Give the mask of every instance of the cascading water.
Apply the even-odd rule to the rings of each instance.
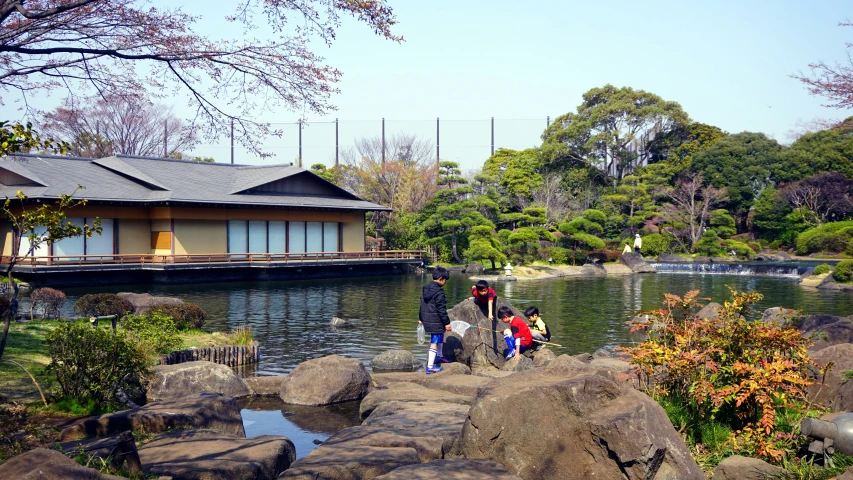
[[[676,273],[742,275],[752,275],[784,277],[797,277],[814,268],[814,265],[790,263],[781,264],[777,263],[677,263],[649,262],[659,273]]]

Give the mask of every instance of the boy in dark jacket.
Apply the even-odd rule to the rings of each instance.
[[[444,331],[451,331],[450,321],[446,307],[446,297],[443,288],[449,276],[448,270],[437,265],[433,272],[433,281],[423,287],[419,313],[419,323],[423,324],[425,332],[431,334],[426,373],[430,374],[442,371],[442,367],[435,365],[435,362],[448,363],[449,361],[443,357],[442,352]]]

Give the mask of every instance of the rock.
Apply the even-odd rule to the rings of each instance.
[[[555,353],[550,349],[546,347],[543,347],[533,353],[533,362],[535,366],[546,366],[552,362],[557,357]]]
[[[774,322],[782,326],[796,325],[799,323],[800,315],[800,311],[798,310],[790,309],[782,307],[773,307],[765,310],[761,320],[765,322]]]
[[[711,262],[711,258],[707,256],[697,256],[693,259],[695,263],[709,263]]]
[[[404,350],[388,350],[372,358],[371,366],[375,370],[394,370],[411,371],[421,365],[415,358],[411,352]]]
[[[441,390],[431,389],[415,383],[409,382],[394,382],[385,387],[375,389],[368,394],[361,402],[359,411],[362,419],[367,418],[380,404],[390,401],[417,402],[428,401],[452,403],[462,405],[470,405],[474,396],[462,395]]]
[[[464,350],[463,340],[461,336],[456,333],[451,331],[452,332],[446,332],[444,336],[443,354],[450,362],[458,362],[462,361],[461,358],[465,357]]]
[[[99,437],[117,434],[127,430],[150,433],[160,433],[181,428],[200,428],[218,430],[234,436],[245,437],[245,432],[239,406],[233,398],[214,394],[194,394],[182,398],[151,403],[139,408],[112,413],[90,418],[80,423],[67,428],[60,433],[60,441],[73,440],[82,437]]]
[[[421,463],[417,452],[414,448],[404,447],[397,447],[393,448],[366,446],[349,446],[345,444],[338,445],[321,445],[306,456],[296,461],[278,478],[286,480],[370,480],[402,466]]]
[[[492,387],[484,389],[471,406],[459,443],[459,453],[468,458],[486,458],[501,462],[522,478],[543,480],[640,478],[663,480],[697,480],[705,478],[662,408],[647,395],[606,377],[586,372],[583,367],[577,371],[555,366],[493,381]],[[518,415],[529,408],[535,404],[536,415]]]
[[[832,402],[833,410],[840,412],[853,412],[853,381],[848,380],[840,386]]]
[[[332,355],[302,362],[283,380],[281,390],[281,398],[284,402],[302,405],[324,405],[360,399],[366,395],[372,387],[370,376],[364,366],[360,361],[335,355]]]
[[[788,261],[792,260],[792,258],[788,253],[779,251],[776,255],[777,258],[782,261]]]
[[[385,386],[395,382],[411,382],[416,383],[425,387],[473,397],[478,393],[481,388],[489,384],[492,379],[480,376],[470,375],[470,370],[466,370],[468,374],[459,374],[452,371],[448,371],[448,367],[455,365],[464,366],[460,364],[449,364],[445,366],[445,371],[440,373],[427,375],[422,372],[404,373],[375,374],[373,378],[378,386]]]
[[[270,435],[257,436],[249,439],[232,437],[216,431],[208,430],[186,430],[166,433],[157,437],[139,449],[139,456],[145,473],[150,475],[169,476],[177,480],[220,480],[243,479],[272,480],[289,467],[295,459],[295,447],[287,437]]]
[[[180,398],[189,394],[216,393],[233,397],[240,397],[250,395],[249,389],[236,373],[227,366],[205,361],[196,361],[170,365],[162,365],[154,367],[154,376],[148,387],[147,395],[148,401],[154,401]]]
[[[37,448],[13,457],[0,465],[0,478],[12,480],[65,480],[69,479],[80,480],[121,480],[123,477],[102,474],[94,469],[82,466],[58,451],[44,448]]]
[[[587,263],[582,266],[580,273],[581,275],[598,276],[606,276],[607,272],[603,265],[594,263]]]
[[[834,366],[827,372],[823,386],[818,383],[809,386],[807,390],[810,400],[825,406],[831,406],[833,411],[842,411],[835,405],[830,405],[830,402],[838,396],[845,381],[844,372],[849,370],[853,370],[853,344],[849,343],[830,346],[822,349],[812,354],[812,358],[820,367],[824,366],[829,362],[833,362]],[[817,382],[820,382],[821,378],[816,378]]]
[[[284,376],[258,376],[254,377],[246,377],[242,379],[249,390],[249,394],[255,396],[278,396],[281,390],[281,386]]]
[[[696,316],[699,318],[704,319],[714,320],[719,319],[722,311],[723,306],[718,303],[714,302],[710,302],[697,312]]]
[[[728,263],[733,261],[735,259],[733,259],[729,257],[712,257],[710,260],[711,263]]]
[[[611,358],[613,357],[612,350],[610,350],[606,348],[599,348],[599,349],[595,351],[592,355],[594,359],[599,358]]]
[[[156,296],[146,293],[138,294],[140,293],[121,292],[116,295],[127,300],[133,305],[134,309],[133,314],[140,314],[145,312],[155,306],[171,304],[180,304],[184,303],[181,299],[173,297]]]
[[[804,335],[812,337],[814,344],[809,350],[813,352],[835,345],[853,343],[853,323],[849,317],[842,317],[842,319],[836,322],[822,325],[819,327],[804,332]]]
[[[655,273],[656,271],[655,267],[649,265],[640,253],[631,252],[631,253],[622,253],[619,258],[620,262],[631,268],[632,271],[636,273]]]
[[[478,275],[484,273],[485,268],[482,264],[476,263],[471,263],[465,268],[464,273],[471,275]]]
[[[842,475],[838,476],[836,480],[853,480],[853,467],[848,467],[848,468]]]
[[[452,267],[447,267],[447,270],[452,273],[454,272],[459,273],[464,273],[467,267],[463,266],[450,266]]]
[[[592,354],[586,353],[582,353],[574,356],[572,357],[579,361],[583,363],[589,363],[595,358]]]
[[[461,433],[463,424],[468,417],[469,406],[444,402],[427,401],[421,402],[407,402],[391,401],[380,404],[364,421],[362,425],[405,431],[422,436],[434,437],[443,447],[444,451],[449,451]]]
[[[472,368],[492,366],[499,368],[504,364],[504,352],[507,348],[502,334],[495,331],[503,331],[505,325],[498,319],[489,320],[487,306],[478,304],[466,299],[461,302],[448,311],[451,320],[461,320],[479,328],[468,328],[462,339],[462,351],[456,354],[457,359]],[[502,306],[510,307],[515,316],[522,317],[522,313],[503,298],[499,296],[494,306],[494,313]]]
[[[805,333],[809,333],[823,326],[838,322],[844,320],[850,320],[850,317],[845,317],[817,314],[819,315],[810,315],[801,319],[799,323],[799,329]]]
[[[518,372],[534,368],[533,360],[524,355],[520,355],[516,357],[514,356],[501,367],[501,371]]]
[[[412,448],[416,450],[421,462],[426,462],[442,458],[444,454],[441,442],[436,442],[435,438],[427,436],[420,436],[413,432],[368,426],[355,426],[339,431],[325,441],[323,445],[330,446],[334,445],[383,447],[388,448]]]
[[[770,464],[759,459],[741,456],[737,455],[733,455],[723,460],[717,467],[713,475],[713,480],[762,480],[776,478],[788,478],[789,472],[779,467]]]
[[[398,468],[386,474],[376,477],[376,480],[439,480],[443,479],[452,480],[522,480],[516,475],[511,473],[502,465],[494,461],[484,460],[455,458],[434,461],[415,465],[410,465]]]
[[[338,317],[333,317],[330,321],[330,327],[341,328],[353,327],[355,326],[351,321]]]
[[[840,285],[842,285],[837,283],[832,275],[827,275],[816,287],[817,289],[824,290],[834,291],[842,289]]]
[[[674,263],[693,263],[694,259],[673,254],[662,254],[657,257],[657,262]]]

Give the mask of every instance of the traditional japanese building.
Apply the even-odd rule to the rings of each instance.
[[[74,198],[86,198],[88,203],[67,211],[68,220],[82,226],[100,218],[101,234],[67,239],[41,247],[15,269],[24,277],[50,274],[66,283],[59,273],[114,272],[113,280],[147,280],[128,272],[154,272],[151,281],[200,281],[251,278],[287,278],[304,275],[332,275],[344,265],[349,272],[356,265],[382,265],[397,268],[399,264],[420,262],[419,252],[365,252],[365,212],[391,210],[360,198],[293,164],[262,166],[238,165],[122,155],[99,159],[38,155],[21,155],[0,160],[0,195],[13,199],[19,190],[28,196],[25,206],[57,200],[61,194],[74,193]],[[5,262],[16,247],[22,253],[30,249],[26,236],[15,235],[9,222],[4,222],[0,233]]]

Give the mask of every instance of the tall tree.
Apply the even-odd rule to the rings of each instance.
[[[69,144],[69,154],[77,156],[98,158],[118,154],[145,156],[175,156],[195,144],[194,133],[167,108],[135,95],[113,95],[99,99],[93,103],[75,107],[72,101],[66,100],[64,104],[43,116],[42,129],[46,134]]]
[[[661,229],[674,237],[686,252],[692,251],[693,245],[697,243],[702,236],[709,213],[716,206],[727,199],[726,189],[704,184],[703,174],[695,173],[677,180],[674,188],[666,189],[665,194],[671,203],[664,205],[662,215],[666,223]]]
[[[533,191],[542,184],[542,178],[538,171],[542,165],[538,149],[528,149],[521,151],[501,148],[485,161],[480,177],[485,183],[490,184],[496,188],[500,194],[508,196],[511,203],[517,204],[519,199],[527,200],[532,199]]]
[[[47,92],[65,88],[73,98],[94,92],[101,96],[124,95],[129,91],[154,98],[166,91],[179,91],[196,113],[196,123],[209,139],[228,133],[232,119],[239,132],[237,138],[250,150],[260,152],[258,137],[275,132],[267,125],[251,120],[266,112],[278,112],[283,108],[321,114],[333,108],[328,102],[342,73],[310,49],[311,40],[332,44],[343,16],[352,16],[365,23],[378,35],[396,41],[402,40],[390,31],[396,20],[386,0],[251,0],[233,3],[234,14],[226,18],[242,30],[235,38],[220,38],[198,34],[193,29],[201,17],[184,12],[180,7],[157,7],[143,0],[0,0],[0,89],[17,94],[23,102],[34,89]],[[255,38],[250,32],[262,27],[273,33],[265,39]]]
[[[574,164],[593,166],[608,175],[620,179],[635,172],[638,167],[650,163],[653,141],[656,136],[665,134],[689,122],[689,118],[678,103],[664,100],[655,94],[627,87],[617,88],[611,85],[587,91],[583,96],[583,102],[577,109],[577,113],[568,113],[557,118],[544,132],[542,150],[545,157],[549,162],[569,165]]]

